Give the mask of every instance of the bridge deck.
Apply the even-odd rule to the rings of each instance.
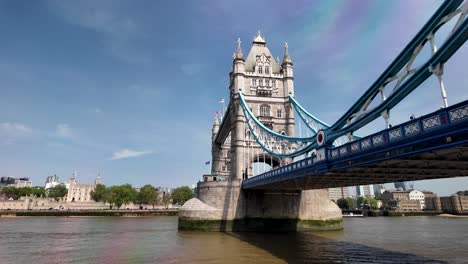
[[[308,158],[248,179],[243,182],[243,189],[265,189],[298,190],[326,188],[391,182],[468,176],[468,100],[458,104],[407,122],[398,126],[384,130],[369,136],[336,148],[326,148],[317,151],[317,157]]]

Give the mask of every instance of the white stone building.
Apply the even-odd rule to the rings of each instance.
[[[97,184],[101,184],[101,180],[99,176],[96,179],[94,184],[81,184],[76,181],[75,177],[76,173],[70,179],[69,183],[67,187],[68,188],[68,192],[66,198],[66,202],[92,202],[91,195],[91,191],[95,191],[94,190]]]

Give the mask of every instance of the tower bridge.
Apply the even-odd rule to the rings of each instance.
[[[347,112],[331,125],[322,121],[305,109],[294,95],[294,70],[287,43],[284,48],[283,60],[275,59],[267,47],[265,39],[260,33],[255,37],[248,55],[245,59],[238,39],[229,79],[230,101],[222,120],[215,119],[212,132],[212,166],[211,175],[198,184],[198,196],[188,201],[181,209],[179,215],[179,229],[230,230],[323,230],[342,228],[342,218],[340,209],[328,199],[328,191],[324,188],[399,181],[444,178],[468,175],[468,100],[449,107],[443,79],[444,65],[468,39],[468,1],[455,0],[444,2],[429,20],[390,65],[350,108]],[[393,127],[389,123],[390,111],[431,76],[437,78],[444,108]],[[353,134],[380,116],[384,118],[386,126],[383,130],[367,136]],[[418,65],[414,65],[424,46],[429,46],[432,52],[431,56]],[[436,46],[435,37],[448,23],[452,26],[439,47]],[[257,161],[268,165],[269,170],[254,174],[254,165]]]

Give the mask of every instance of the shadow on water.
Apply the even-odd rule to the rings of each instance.
[[[288,263],[413,263],[449,263],[443,261],[430,259],[412,254],[397,252],[350,242],[334,240],[320,236],[309,232],[287,233],[252,233],[236,232],[227,234],[264,250]],[[341,231],[332,231],[335,232],[343,232]]]

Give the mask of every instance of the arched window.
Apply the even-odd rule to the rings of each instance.
[[[270,80],[268,78],[266,81],[266,86],[268,86],[269,88],[270,84]]]
[[[269,117],[270,115],[270,106],[268,105],[261,105],[260,108],[260,116],[265,117]]]
[[[282,118],[282,109],[277,109],[277,118]]]
[[[265,66],[265,74],[269,74],[269,67],[267,66]]]
[[[276,88],[276,80],[272,80],[272,87],[275,88]]]
[[[262,74],[263,72],[263,67],[261,66],[259,66],[258,71],[259,74]]]

